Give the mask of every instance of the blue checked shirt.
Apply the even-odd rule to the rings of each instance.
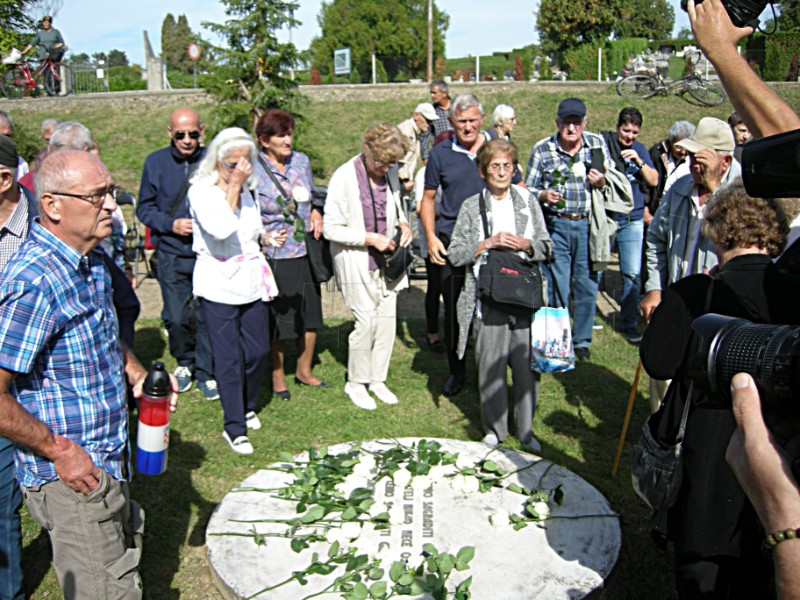
[[[613,166],[606,146],[601,136],[586,131],[582,135],[582,144],[574,158],[564,151],[558,144],[557,133],[538,142],[533,148],[528,162],[525,182],[530,192],[538,201],[540,192],[550,187],[552,183],[553,173],[557,171],[568,177],[564,185],[566,189],[564,193],[565,207],[561,210],[550,204],[545,205],[545,212],[573,214],[588,214],[591,206],[591,187],[586,176],[580,177],[576,176],[573,170],[575,163],[583,163],[586,174],[591,169],[591,149],[602,148],[604,164],[607,170]]]
[[[17,374],[9,390],[24,408],[53,431],[74,441],[85,449],[95,465],[107,471],[116,479],[125,480],[128,437],[128,426],[122,354],[113,304],[110,276],[103,263],[101,250],[96,249],[85,257],[35,222],[28,237],[0,277],[0,367]],[[17,479],[26,488],[58,479],[53,463],[23,448],[16,447]]]

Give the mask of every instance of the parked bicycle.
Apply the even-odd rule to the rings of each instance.
[[[43,92],[50,96],[65,96],[72,92],[74,79],[71,68],[67,65],[47,57],[39,66],[32,70],[27,60],[23,59],[21,53],[16,49],[12,49],[7,58],[3,60],[4,70],[0,79],[0,92],[4,97],[14,99],[23,97],[39,95]]]
[[[625,97],[637,99],[646,99],[658,94],[665,95],[669,94],[680,95],[688,94],[696,101],[705,106],[713,106],[721,104],[726,100],[726,96],[722,88],[710,82],[704,78],[693,68],[691,74],[675,80],[665,80],[658,70],[655,75],[645,74],[636,74],[625,77],[617,82],[616,87],[618,94]]]

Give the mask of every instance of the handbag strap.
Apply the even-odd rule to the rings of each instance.
[[[261,153],[259,151],[257,158],[277,189],[284,202],[284,207],[288,207],[294,218],[297,218],[296,204],[291,201],[283,186],[282,185],[274,174]]]
[[[378,221],[376,209],[375,198],[370,179],[369,173],[367,169],[365,156],[362,153],[361,157],[361,161],[364,167],[367,178],[367,185],[370,194],[372,205],[374,222],[373,225],[373,231],[378,234]],[[394,203],[394,191],[391,185],[390,179],[387,174],[385,177],[388,191],[387,198],[387,205],[391,197],[396,210],[398,225],[400,221],[399,209],[396,203]]]
[[[694,380],[690,380],[690,383],[682,414],[680,425],[676,439],[676,444],[682,443],[684,436],[688,417],[689,409],[691,402],[694,384]],[[704,305],[704,314],[708,313],[710,309],[713,293],[715,279],[712,278],[708,287]]]
[[[479,197],[479,209],[482,221],[483,228],[485,239],[489,239],[490,235],[488,224],[487,209],[484,194],[487,193],[485,189],[480,192]]]

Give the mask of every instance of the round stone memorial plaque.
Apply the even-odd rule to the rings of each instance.
[[[474,599],[540,599],[579,598],[600,587],[617,560],[621,539],[618,519],[598,490],[567,469],[531,455],[506,449],[491,449],[482,443],[437,439],[443,453],[458,454],[455,462],[433,466],[427,475],[408,477],[408,472],[376,478],[375,455],[379,458],[394,447],[419,447],[420,437],[361,442],[359,457],[368,457],[336,488],[347,498],[353,493],[372,497],[343,528],[342,513],[315,514],[312,503],[304,504],[298,514],[297,502],[280,498],[280,490],[296,481],[292,474],[271,468],[256,472],[222,500],[207,525],[207,552],[217,587],[226,598],[301,600],[325,591],[342,596],[335,581],[358,563],[344,561],[308,571],[310,564],[324,564],[350,547],[367,562],[379,561],[388,590],[397,583],[390,577],[390,566],[397,561],[413,566],[423,561],[423,547],[427,544],[456,556],[461,548],[474,547],[474,558],[461,570],[453,569],[446,584],[450,591],[471,576],[470,590]],[[352,451],[354,443],[328,448],[329,457]],[[291,542],[311,533],[318,535],[307,547]],[[365,569],[358,576],[369,587],[380,572],[375,570],[371,581]],[[550,499],[540,503],[528,495],[539,489]],[[309,459],[306,453],[295,458],[298,465]],[[277,463],[271,466],[284,470],[291,463]],[[412,597],[431,598],[424,594]]]

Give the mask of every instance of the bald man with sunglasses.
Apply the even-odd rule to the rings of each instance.
[[[157,277],[161,288],[163,303],[162,318],[169,337],[170,352],[178,364],[175,374],[181,393],[191,389],[193,377],[206,400],[218,400],[219,395],[214,377],[210,346],[202,312],[192,294],[194,265],[196,258],[192,246],[192,223],[187,196],[188,182],[204,155],[205,149],[202,145],[204,127],[197,112],[190,107],[180,107],[172,113],[167,129],[171,144],[148,155],[144,165],[139,193],[137,216],[141,222],[150,227],[158,266]]]

